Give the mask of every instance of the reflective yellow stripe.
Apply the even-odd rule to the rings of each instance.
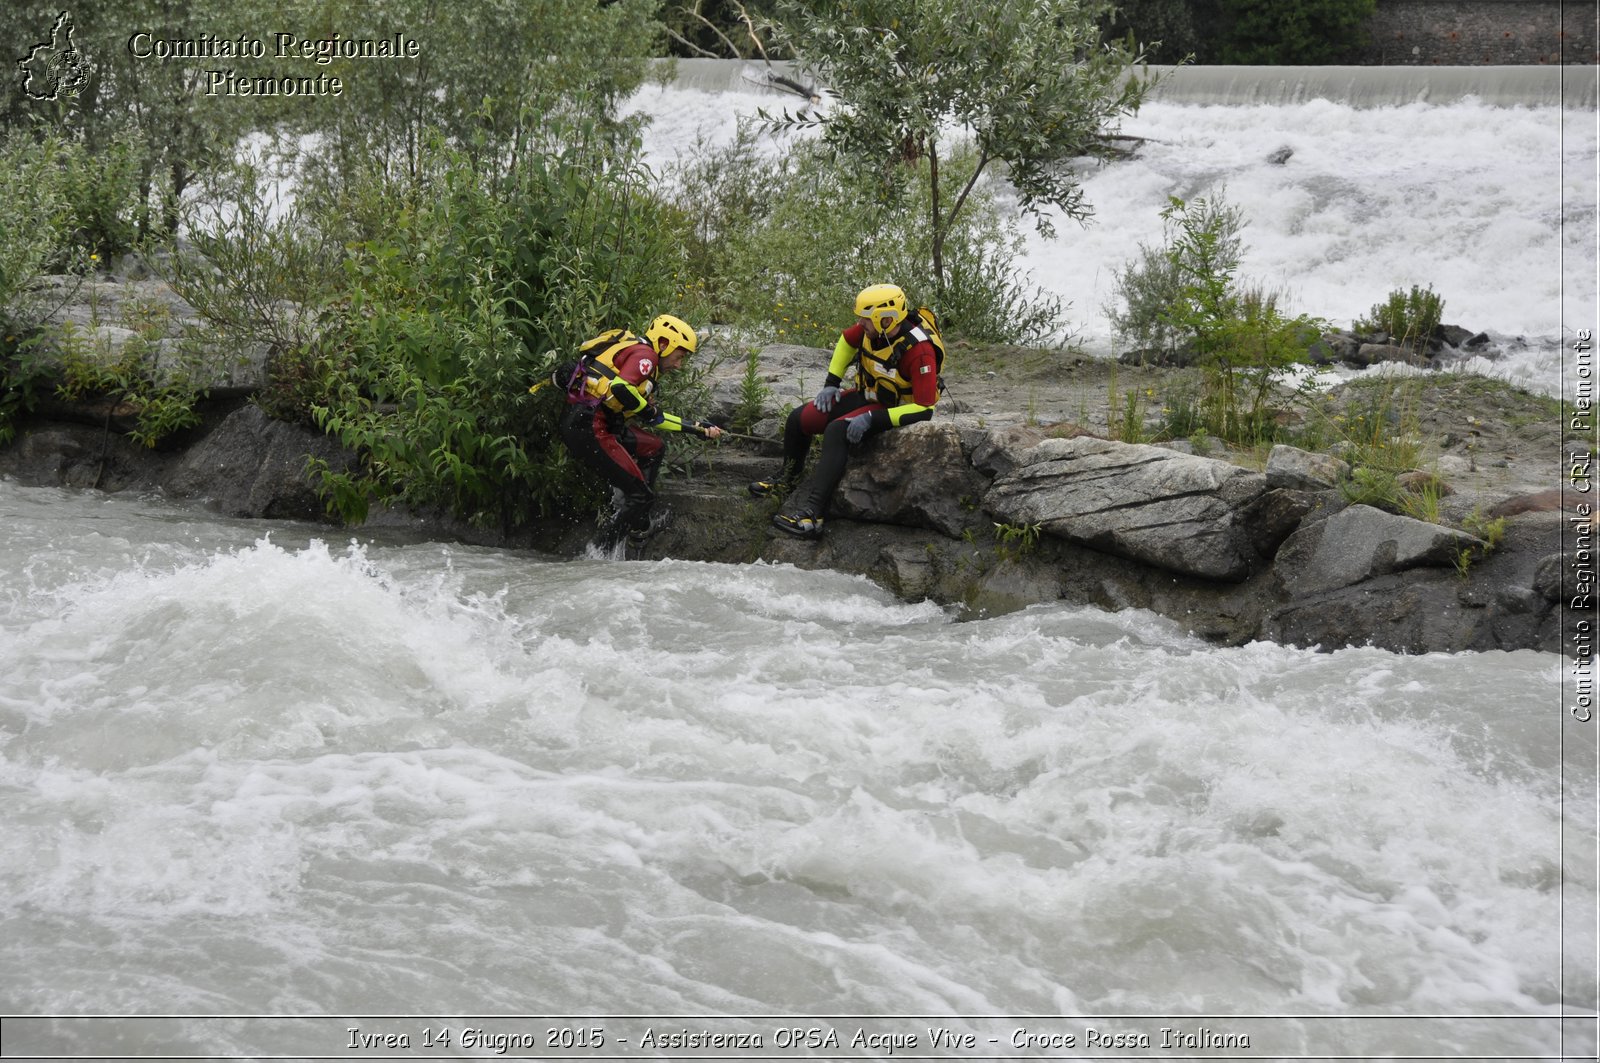
[[[841,335],[837,343],[829,365],[829,374],[842,379],[852,362],[856,358],[857,352]]]
[[[922,412],[930,411],[933,407],[920,405],[915,403],[909,403],[893,407],[887,410],[892,426],[899,427],[903,418]]]

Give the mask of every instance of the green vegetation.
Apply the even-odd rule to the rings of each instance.
[[[1477,560],[1498,548],[1504,538],[1506,523],[1505,518],[1488,519],[1480,512],[1475,511],[1463,521],[1462,530],[1483,541],[1483,546],[1465,546],[1456,552],[1455,565],[1458,576],[1464,580],[1469,576],[1471,565]]]
[[[1365,27],[1375,10],[1377,0],[1122,0],[1114,5],[1085,3],[1079,6],[1092,13],[1106,39],[1134,38],[1154,63],[1177,64],[1191,58],[1201,63],[1322,64],[1349,62],[1355,49],[1366,43]],[[675,55],[751,59],[792,57],[781,41],[767,32],[777,0],[691,0],[663,11]]]
[[[1280,429],[1273,404],[1286,371],[1306,362],[1310,346],[1324,328],[1322,321],[1303,315],[1290,317],[1278,308],[1278,294],[1240,280],[1237,276],[1242,247],[1243,212],[1227,204],[1220,193],[1190,202],[1172,196],[1162,215],[1165,239],[1160,249],[1141,244],[1137,258],[1116,275],[1124,309],[1109,308],[1112,322],[1125,339],[1158,345],[1158,353],[1181,354],[1203,370],[1203,384],[1198,394],[1177,396],[1170,404],[1164,431],[1168,438],[1184,438],[1201,429],[1231,443],[1252,446],[1277,438]]]
[[[1357,329],[1364,331],[1381,331],[1389,334],[1395,344],[1420,347],[1433,337],[1442,322],[1444,302],[1430,287],[1423,289],[1413,285],[1409,291],[1393,290],[1385,302],[1375,305],[1367,318],[1355,323]]]
[[[1015,562],[1034,552],[1038,545],[1043,529],[1042,523],[1019,525],[995,522],[994,525],[996,542],[995,551],[999,561]]]
[[[871,0],[847,6],[776,0],[777,37],[829,86],[836,103],[825,113],[804,110],[773,119],[781,127],[821,127],[825,141],[854,170],[877,177],[886,202],[895,203],[913,172],[928,182],[922,224],[929,239],[927,266],[941,304],[952,272],[945,247],[978,182],[993,165],[1002,164],[1022,206],[1047,231],[1044,209],[1051,206],[1076,219],[1091,213],[1069,161],[1098,153],[1120,117],[1138,109],[1149,84],[1130,72],[1144,60],[1126,41],[1103,42],[1097,20],[1111,5],[1087,0],[1036,0],[1027,4],[976,6],[964,0]],[[973,154],[966,165],[952,169],[951,127],[970,128]]]
[[[576,485],[565,483],[568,460],[553,434],[553,409],[536,410],[527,388],[600,322],[637,319],[647,307],[668,305],[673,297],[670,267],[679,251],[637,169],[598,166],[581,145],[530,160],[508,178],[475,174],[461,157],[440,146],[433,195],[416,198],[357,188],[357,200],[385,222],[344,260],[345,285],[329,329],[342,339],[343,366],[325,403],[312,408],[318,424],[367,458],[357,475],[319,470],[330,498],[441,507],[478,524],[511,527],[561,507]],[[346,520],[360,520],[364,505],[341,510]]]
[[[1209,63],[1279,65],[1342,63],[1365,41],[1365,27],[1376,8],[1376,0],[1194,0],[1188,5],[1194,25],[1206,28],[1197,50],[1197,61]]]
[[[765,414],[766,407],[773,394],[760,376],[759,347],[751,345],[744,355],[744,370],[741,376],[739,402],[734,418],[734,426],[737,430],[748,433],[753,431],[755,425]]]
[[[1137,349],[1151,350],[1164,357],[1176,356],[1193,338],[1178,308],[1194,278],[1213,277],[1209,285],[1226,287],[1228,280],[1237,269],[1242,249],[1240,232],[1246,223],[1241,209],[1227,203],[1224,192],[1187,203],[1175,199],[1163,215],[1164,239],[1160,247],[1141,243],[1133,260],[1113,273],[1118,299],[1105,308],[1109,320],[1124,341]],[[1181,219],[1176,207],[1182,204]]]
[[[1366,25],[1376,10],[1376,0],[1122,0],[1105,23],[1111,35],[1132,35],[1145,47],[1154,62],[1173,64],[1188,60],[1214,64],[1313,65],[1346,63],[1366,41]]]
[[[1003,216],[987,187],[978,186],[969,198],[970,205],[946,233],[944,255],[950,268],[943,296],[919,287],[933,252],[923,213],[932,196],[928,165],[910,166],[900,187],[885,193],[874,175],[816,143],[799,143],[777,158],[761,158],[748,131],[730,145],[677,168],[673,198],[688,233],[686,275],[695,278],[686,294],[701,316],[741,323],[783,342],[831,346],[839,331],[841,307],[848,308],[858,290],[885,277],[901,278],[911,297],[938,307],[942,330],[989,342],[1020,343],[1045,338],[1062,326],[1061,301],[1032,291],[1016,265],[1022,246],[1015,225]],[[948,159],[945,171],[968,172],[975,160],[967,150]]]
[[[97,401],[106,405],[108,421],[118,407],[126,408],[136,418],[128,436],[143,446],[153,447],[165,437],[201,422],[195,410],[196,389],[183,365],[163,366],[155,337],[160,329],[137,334],[116,350],[98,348],[69,324],[64,339],[63,378],[55,392],[67,400]]]
[[[40,395],[106,403],[132,437],[149,446],[195,422],[206,401],[198,361],[206,350],[266,365],[266,383],[254,399],[270,417],[318,427],[356,450],[355,468],[312,468],[333,514],[359,522],[375,504],[404,503],[503,528],[598,503],[599,491],[576,471],[553,435],[557,396],[528,388],[593,331],[674,310],[731,336],[831,344],[856,289],[891,276],[938,311],[950,341],[1035,341],[1062,328],[1062,304],[1033,290],[1017,267],[1020,238],[987,179],[1003,163],[1030,207],[1088,211],[1063,162],[1094,151],[1112,122],[1139,102],[1140,82],[1121,83],[1134,50],[1099,47],[1093,5],[1060,0],[981,21],[958,4],[882,0],[853,11],[787,4],[781,36],[767,20],[777,5],[706,1],[666,13],[650,0],[489,3],[464,14],[432,0],[399,0],[360,12],[313,2],[109,0],[73,15],[70,57],[59,33],[37,69],[74,72],[51,99],[29,98],[16,77],[0,90],[0,442]],[[667,174],[639,165],[639,120],[620,117],[619,105],[643,80],[664,38],[733,40],[760,52],[782,40],[798,54],[898,64],[907,74],[891,92],[882,77],[836,67],[848,102],[822,138],[798,138],[774,155],[747,138],[716,154],[684,144]],[[76,331],[59,324],[61,306],[102,270],[133,252],[197,311],[198,324],[142,311],[139,320],[94,320]],[[212,60],[158,53],[170,41],[248,37],[260,26],[281,27],[314,51],[285,58],[268,32],[265,56]],[[216,95],[206,70],[226,66],[236,78],[340,80],[341,94]],[[59,11],[26,1],[0,12],[0,36],[35,43],[51,36]],[[417,53],[385,61],[314,52],[319,41],[393,38],[416,37]],[[696,373],[715,357],[716,342],[691,371],[663,381],[667,407],[704,400]],[[748,358],[741,417],[751,421],[768,396]],[[939,122],[970,120],[972,137],[941,140]],[[961,71],[961,79],[929,77],[927,63]]]

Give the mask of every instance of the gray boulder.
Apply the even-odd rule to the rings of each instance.
[[[1012,472],[1023,464],[1027,452],[1047,438],[1045,429],[1024,425],[1017,425],[989,430],[977,430],[971,449],[971,464],[985,476],[992,477]]]
[[[1289,537],[1277,554],[1274,567],[1289,594],[1298,597],[1310,596],[1409,568],[1454,566],[1465,550],[1475,557],[1487,547],[1483,541],[1464,532],[1390,513],[1365,505],[1352,505],[1323,520],[1307,523]]]
[[[1364,367],[1386,362],[1396,362],[1413,366],[1423,366],[1427,364],[1427,358],[1409,347],[1390,343],[1362,343],[1353,358],[1349,359],[1353,364]]]
[[[1314,491],[1335,489],[1341,480],[1350,475],[1349,463],[1331,455],[1315,454],[1279,443],[1271,449],[1265,472],[1270,487]]]
[[[957,539],[964,531],[983,523],[979,506],[989,480],[973,469],[963,451],[961,429],[935,422],[923,422],[877,436],[853,455],[833,499],[830,514],[847,518],[928,528]]]
[[[250,403],[235,411],[184,455],[178,466],[165,477],[161,487],[175,496],[205,498],[226,516],[314,520],[325,519],[325,509],[306,475],[307,457],[322,458],[337,472],[354,467],[354,456],[331,438],[308,428],[269,419],[260,408]]]
[[[1182,454],[1156,447],[1082,437],[1046,440],[1028,452],[1024,466],[995,480],[984,500],[984,508],[1000,522],[1018,525],[1040,525],[1051,535],[1180,574],[1225,581],[1242,581],[1261,565],[1256,543],[1274,536],[1249,526],[1249,515],[1266,512],[1252,505],[1268,488],[1266,477],[1222,461]]]

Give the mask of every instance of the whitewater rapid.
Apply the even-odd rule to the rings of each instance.
[[[1038,288],[1068,303],[1066,337],[1096,355],[1117,350],[1106,307],[1117,304],[1116,276],[1144,245],[1160,246],[1167,197],[1221,196],[1244,212],[1241,276],[1287,293],[1286,306],[1347,329],[1398,288],[1430,287],[1445,300],[1445,321],[1490,334],[1500,354],[1463,365],[1547,394],[1562,394],[1567,347],[1579,331],[1597,325],[1597,124],[1594,112],[1546,103],[1495,105],[1468,94],[1440,102],[1373,103],[1292,96],[1288,102],[1211,104],[1158,96],[1121,124],[1121,133],[1138,139],[1134,159],[1080,164],[1079,175],[1093,218],[1084,226],[1047,210],[1057,236],[1043,238],[1025,217],[1023,263]],[[742,124],[754,124],[757,109],[793,108],[799,101],[724,73],[711,80],[693,78],[644,88],[629,102],[628,112],[649,114],[644,157],[665,173],[679,157],[728,143]],[[1386,73],[1353,69],[1354,84]],[[1505,67],[1502,80],[1523,72]]]
[[[1567,662],[1553,653],[1428,654],[1209,645],[1155,614],[1048,605],[994,617],[899,601],[863,579],[772,564],[575,561],[280,522],[237,521],[166,501],[0,483],[0,1013],[6,1057],[195,1058],[1057,1058],[1593,1058],[1596,1050],[1596,763],[1594,735],[1562,711]],[[1267,106],[1151,102],[1123,130],[1142,139],[1137,158],[1082,171],[1095,221],[1025,245],[1035,282],[1070,302],[1074,331],[1091,351],[1108,353],[1112,273],[1159,233],[1165,197],[1226,191],[1248,218],[1244,272],[1293,290],[1293,307],[1347,324],[1395,287],[1432,283],[1453,322],[1490,332],[1504,355],[1480,369],[1559,394],[1564,342],[1595,319],[1595,133],[1592,116],[1468,99],[1374,107],[1295,99]],[[657,164],[698,133],[715,143],[771,95],[680,86],[644,89],[632,105],[655,114],[645,151]]]
[[[1585,800],[1581,757],[1562,743],[1561,658],[1532,652],[1406,657],[1364,648],[1325,654],[1264,644],[1217,649],[1151,614],[1053,606],[968,621],[929,603],[907,604],[856,577],[763,564],[560,562],[537,555],[398,540],[330,538],[324,528],[227,520],[166,503],[0,484],[0,734],[0,1002],[11,1015],[185,1015],[166,1024],[108,1019],[8,1027],[8,1046],[173,1053],[183,1046],[332,1055],[352,1023],[207,1023],[202,1016],[694,1015],[714,1030],[740,1016],[967,1016],[957,1027],[986,1032],[1005,1015],[1082,1039],[1084,1023],[1245,1029],[1273,1057],[1330,1046],[1359,1055],[1436,1046],[1444,1028],[1487,1057],[1554,1050],[1564,1004],[1593,999],[1593,968],[1563,967],[1562,917],[1595,901],[1593,831],[1570,813]],[[1461,1015],[1413,1027],[1358,1016]]]

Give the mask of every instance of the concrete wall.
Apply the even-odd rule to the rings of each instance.
[[[1370,27],[1370,43],[1364,63],[1395,65],[1459,65],[1594,64],[1600,57],[1597,51],[1596,0],[1379,0]]]

